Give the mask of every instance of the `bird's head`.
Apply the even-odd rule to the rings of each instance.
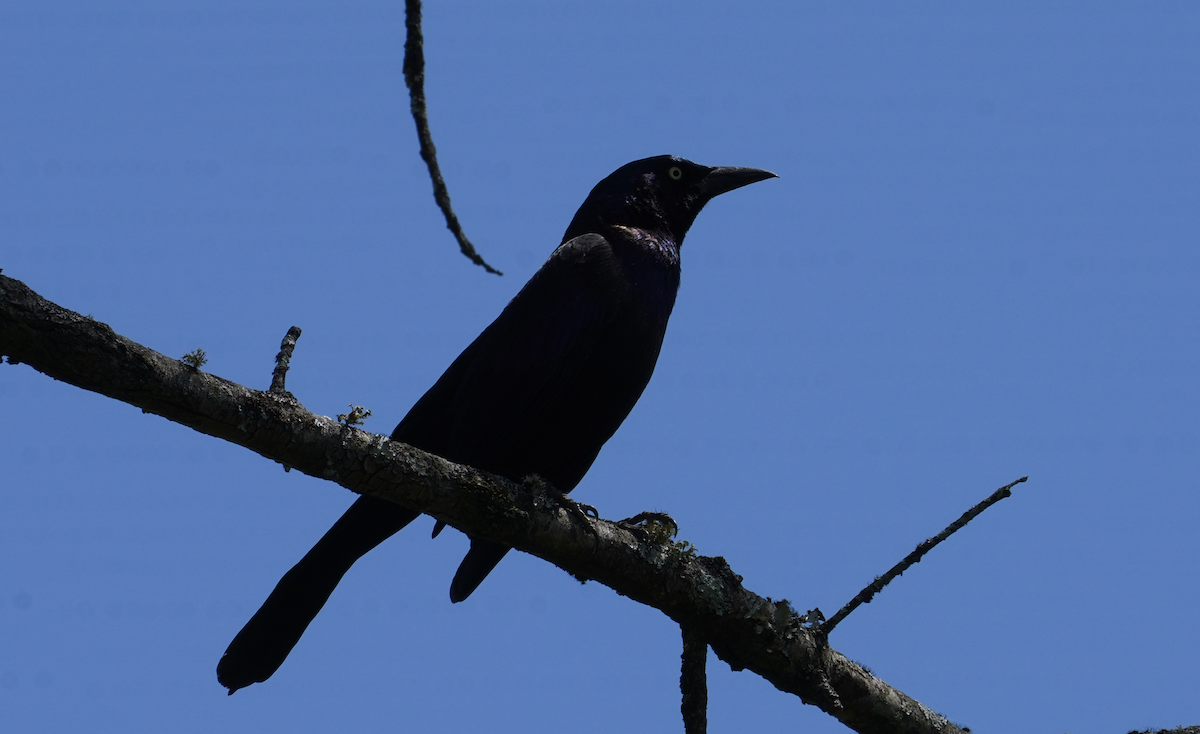
[[[675,156],[663,155],[631,162],[618,169],[595,186],[576,214],[564,236],[563,242],[586,233],[604,234],[608,227],[629,227],[669,237],[678,247],[703,206],[715,196],[755,182],[774,177],[773,173],[761,169],[734,167],[707,167]]]

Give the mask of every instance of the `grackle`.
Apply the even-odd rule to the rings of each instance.
[[[596,185],[575,215],[556,250],[491,325],[476,338],[400,422],[390,437],[443,457],[519,481],[535,473],[564,493],[573,489],[633,407],[652,375],[680,282],[680,245],[699,211],[712,197],[775,175],[753,168],[702,166],[674,156],[658,156],[626,164]],[[231,643],[217,666],[218,681],[232,692],[270,677],[278,669],[354,561],[414,520],[420,513],[387,501],[361,496],[283,579]],[[465,600],[509,550],[507,546],[474,537],[450,587],[452,602]]]

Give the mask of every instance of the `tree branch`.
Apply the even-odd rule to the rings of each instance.
[[[272,379],[269,392],[276,394],[282,394],[286,393],[285,383],[286,375],[290,365],[290,360],[301,332],[299,327],[291,326],[286,334],[281,344],[280,350],[276,357],[276,365],[272,375]]]
[[[683,647],[681,658],[681,673],[680,684],[682,696],[681,709],[686,734],[705,734],[707,730],[707,691],[706,668],[708,646],[706,641],[688,624],[680,624]]]
[[[416,125],[420,148],[420,154],[428,168],[434,191],[435,200],[445,217],[447,225],[459,243],[461,252],[473,262],[493,274],[503,275],[485,261],[467,238],[451,206],[448,189],[444,181],[437,161],[435,148],[429,127],[424,90],[424,65],[421,5],[420,0],[406,0],[406,28],[407,34],[403,67],[405,81],[410,93],[410,109]]]
[[[581,579],[593,579],[630,598],[656,608],[689,628],[735,670],[750,669],[778,687],[825,711],[858,732],[888,734],[950,734],[962,731],[943,717],[877,679],[805,628],[786,600],[776,602],[748,591],[723,558],[696,556],[667,542],[644,541],[616,523],[596,519],[593,530],[536,481],[523,486],[312,413],[288,394],[252,390],[196,369],[119,336],[109,326],[47,302],[19,281],[0,275],[0,353],[12,364],[25,363],[55,379],[126,402],[199,431],[244,446],[268,458],[357,492],[393,501],[435,517],[471,535],[510,545],[551,562]]]
[[[923,556],[963,527],[993,504],[1012,495],[1011,490],[1015,485],[1027,481],[1028,477],[1022,477],[998,489],[965,513],[957,520],[937,535],[924,541],[913,551],[882,576],[878,577],[841,608],[834,616],[819,626],[820,634],[827,636],[834,628],[861,604],[869,603],[876,594],[907,569],[921,560]]]

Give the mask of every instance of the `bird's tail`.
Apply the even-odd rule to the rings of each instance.
[[[461,563],[451,584],[450,595],[452,602],[457,603],[466,599],[495,567],[511,548],[507,546],[489,541],[472,538],[470,550]]]
[[[232,693],[253,683],[267,680],[281,665],[353,563],[380,543],[407,525],[420,514],[394,503],[363,496],[354,503],[311,550],[283,577],[264,603],[232,641],[217,666],[218,681]]]

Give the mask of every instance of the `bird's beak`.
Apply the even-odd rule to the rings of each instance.
[[[750,184],[767,179],[777,177],[774,173],[759,169],[743,167],[717,167],[711,169],[707,175],[698,183],[702,196],[707,200],[719,195]]]

